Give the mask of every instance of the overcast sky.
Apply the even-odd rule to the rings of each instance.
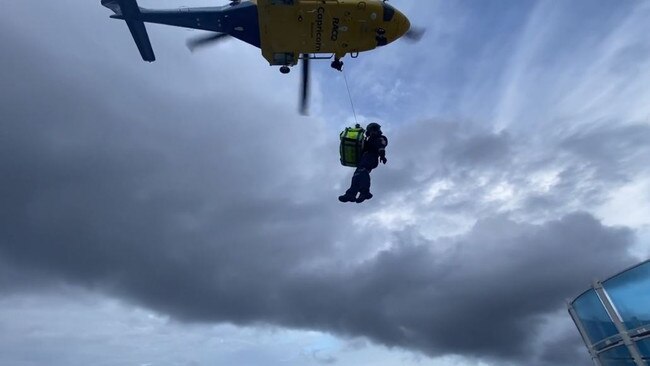
[[[347,187],[352,171],[338,164],[338,132],[354,121],[343,77],[325,62],[314,65],[311,117],[297,115],[299,72],[283,75],[263,59],[258,49],[234,40],[191,55],[184,40],[201,32],[154,25],[147,27],[158,61],[143,63],[124,23],[111,19],[98,0],[24,1],[4,3],[0,18],[0,312],[0,365],[47,365],[266,365],[587,366],[591,361],[566,311],[566,301],[587,288],[593,279],[602,279],[650,256],[650,27],[650,3],[643,1],[578,0],[574,1],[391,1],[415,23],[428,29],[418,45],[402,41],[346,61],[345,70],[360,122],[379,121],[389,138],[388,163],[372,173],[374,199],[361,205],[339,203],[336,198]],[[209,1],[139,0],[144,7],[212,5]]]

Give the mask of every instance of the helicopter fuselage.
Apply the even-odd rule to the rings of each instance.
[[[264,0],[234,1],[229,5],[217,7],[191,8],[184,8],[169,10],[156,10],[139,8],[135,0],[102,0],[102,4],[115,12],[112,18],[125,20],[144,60],[153,62],[155,58],[144,23],[154,23],[224,33],[260,48],[263,56],[271,65],[294,66],[302,56],[334,55],[337,60],[349,53],[354,56],[360,52],[368,51],[387,44],[399,38],[409,30],[410,24],[405,16],[390,5],[380,0]]]
[[[348,53],[353,55],[385,45],[399,38],[409,30],[410,24],[406,17],[391,6],[381,1],[334,0],[332,1],[304,0],[297,2],[279,0],[277,1],[257,1],[258,8],[261,46],[263,56],[272,65],[295,65],[300,54],[328,54],[340,59]]]

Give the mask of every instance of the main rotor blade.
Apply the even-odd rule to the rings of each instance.
[[[411,27],[411,29],[403,36],[408,40],[414,42],[420,41],[426,31],[426,29],[425,28],[417,27]]]
[[[189,39],[187,43],[188,48],[193,52],[198,48],[206,46],[220,41],[226,38],[231,36],[226,33],[215,33],[217,34],[212,34],[205,36],[201,36]]]
[[[309,95],[310,65],[310,54],[302,54],[302,80],[300,100],[300,112],[303,116],[308,114]]]

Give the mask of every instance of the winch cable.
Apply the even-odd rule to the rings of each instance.
[[[357,117],[354,105],[352,96],[350,90],[347,78],[345,71],[342,71],[344,78],[351,106],[354,116],[355,120],[355,124],[359,124],[358,123]]]

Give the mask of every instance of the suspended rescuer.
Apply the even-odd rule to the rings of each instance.
[[[347,128],[341,135],[341,164],[348,166],[356,166],[356,169],[351,180],[351,185],[344,195],[338,197],[339,201],[344,202],[355,202],[360,203],[374,196],[370,193],[371,178],[370,180],[370,172],[374,169],[378,167],[380,160],[385,165],[387,162],[385,149],[388,144],[388,140],[382,133],[380,124],[375,123],[371,123],[367,125],[364,138],[363,131],[358,124],[355,128]],[[356,146],[356,153],[353,147]]]

